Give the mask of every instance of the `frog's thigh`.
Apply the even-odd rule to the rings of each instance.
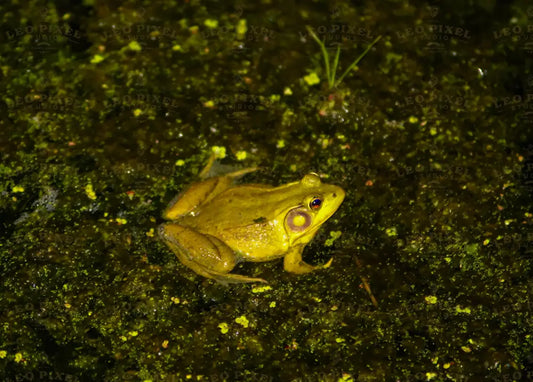
[[[173,223],[169,223],[161,226],[160,233],[165,240],[167,244],[178,257],[181,262],[192,269],[197,273],[207,277],[213,277],[204,273],[212,271],[218,273],[226,273],[231,271],[234,267],[236,263],[236,259],[235,255],[231,249],[221,241],[212,236],[199,233],[189,228]]]
[[[289,272],[294,273],[300,274],[304,273],[308,273],[318,269],[328,268],[331,264],[332,258],[324,265],[317,266],[313,266],[304,262],[302,259],[302,254],[304,247],[303,245],[299,245],[291,248],[284,258],[284,269]]]
[[[163,218],[170,220],[175,220],[179,217],[184,215],[194,210],[199,206],[206,203],[233,185],[234,179],[257,170],[257,168],[247,168],[222,176],[209,178],[203,181],[192,184],[189,188],[176,196],[169,204],[163,214]]]
[[[196,209],[197,207],[226,189],[231,185],[232,181],[230,178],[219,177],[215,177],[196,183],[192,184],[189,188],[177,195],[169,204],[163,213],[163,217],[168,220],[174,220]]]
[[[182,263],[200,275],[205,277],[214,279],[221,283],[266,282],[265,280],[258,278],[253,278],[241,275],[228,273],[233,269],[236,263],[236,257],[232,250],[220,240],[212,236],[199,233],[193,230],[175,223],[168,223],[160,226],[160,235]]]

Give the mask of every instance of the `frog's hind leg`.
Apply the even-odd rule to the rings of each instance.
[[[222,284],[237,283],[249,283],[256,282],[268,284],[268,282],[261,278],[254,278],[242,275],[229,273],[225,274],[210,271],[209,274],[211,275],[205,277],[213,278],[218,282]]]
[[[209,175],[216,160],[216,154],[212,153],[207,163],[198,176],[202,179],[206,179],[210,177],[214,177],[215,176]],[[248,173],[253,172],[259,169],[256,167],[249,167],[251,168],[246,168],[232,172],[228,173],[224,173],[220,175],[214,175],[217,176],[221,176],[221,177],[225,176],[230,177],[234,179],[242,176]]]
[[[253,278],[241,275],[228,273],[235,267],[237,261],[234,253],[228,246],[218,239],[210,235],[202,234],[191,229],[175,223],[168,223],[160,226],[159,231],[160,235],[182,263],[198,274],[205,277],[214,279],[222,283],[267,282],[260,278]]]
[[[168,205],[163,213],[163,217],[168,220],[174,220],[193,211],[199,206],[206,203],[233,185],[234,180],[246,174],[258,170],[254,167],[252,168],[247,168],[227,174],[223,176],[213,177],[193,184],[184,191],[178,194]]]

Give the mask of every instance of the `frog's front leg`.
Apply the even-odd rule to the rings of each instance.
[[[314,266],[306,263],[302,260],[302,253],[305,245],[296,245],[290,249],[284,258],[284,269],[289,272],[294,273],[300,274],[307,273],[311,272],[315,270],[327,268],[331,265],[333,258],[330,259],[326,264],[318,266]]]
[[[165,242],[176,255],[181,262],[198,274],[205,277],[214,279],[222,283],[262,282],[262,284],[267,282],[260,278],[252,278],[241,275],[229,273],[237,263],[235,255],[231,248],[215,237],[210,235],[200,233],[194,230],[175,223],[169,223],[160,225],[159,233]]]

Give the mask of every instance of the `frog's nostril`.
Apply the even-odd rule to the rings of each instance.
[[[336,198],[337,194],[336,196],[336,193],[333,193],[332,197],[333,195],[333,198]]]

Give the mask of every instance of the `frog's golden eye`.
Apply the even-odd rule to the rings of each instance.
[[[322,200],[321,199],[317,197],[313,197],[309,204],[310,209],[315,210],[321,209],[320,208],[322,204]]]

